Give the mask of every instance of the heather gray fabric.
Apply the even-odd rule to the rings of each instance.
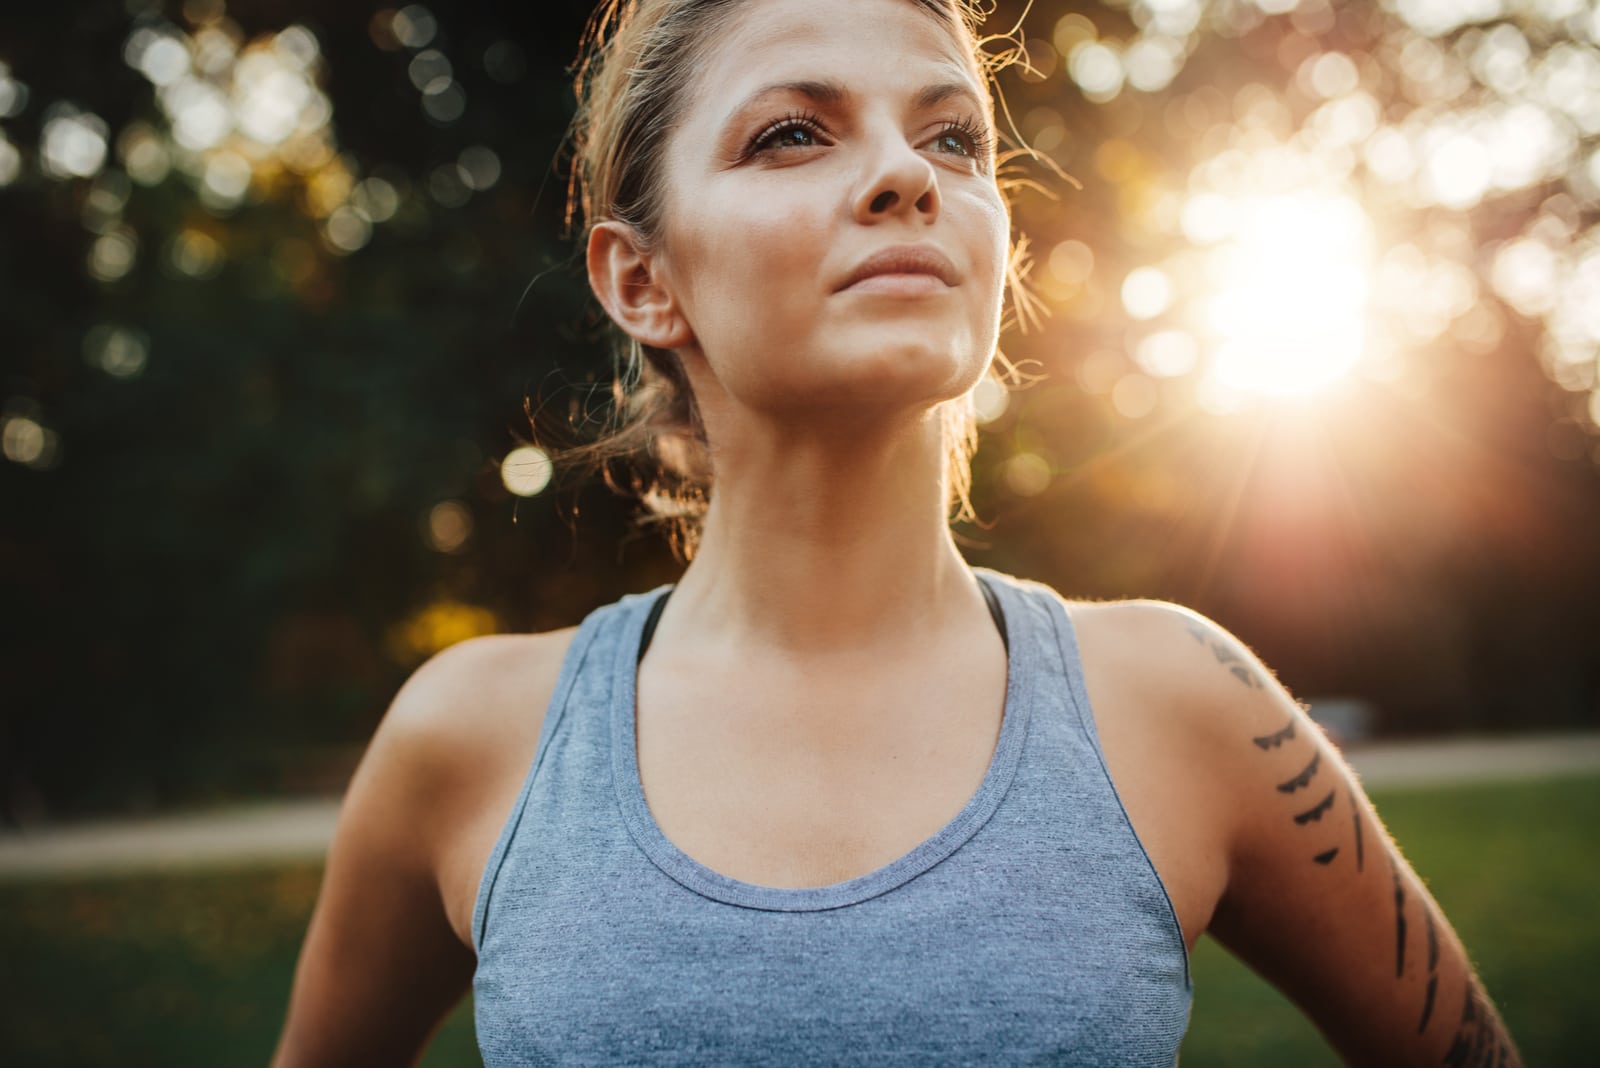
[[[636,662],[642,628],[656,593],[632,596],[592,614],[579,630],[565,661],[527,781],[486,867],[474,913],[476,1027],[485,1065],[717,1065],[952,1064],[1172,1065],[1187,1024],[1191,995],[1186,954],[1173,910],[1110,782],[1089,712],[1071,625],[1058,597],[1044,587],[980,570],[1002,607],[1009,639],[1009,675],[1000,740],[979,790],[947,826],[905,856],[858,879],[825,887],[778,890],[720,876],[677,850],[653,822],[638,777],[634,729]]]

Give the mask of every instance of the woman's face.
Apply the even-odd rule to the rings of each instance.
[[[710,430],[726,405],[767,413],[911,409],[961,395],[981,378],[996,345],[1010,222],[993,174],[989,99],[959,36],[913,0],[752,0],[701,57],[680,125],[669,139],[665,169],[667,189],[657,274],[675,298],[694,341],[681,352]]]

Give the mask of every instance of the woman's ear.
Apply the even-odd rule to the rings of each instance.
[[[642,250],[632,228],[616,220],[597,223],[590,231],[587,247],[587,269],[591,288],[612,320],[631,337],[642,344],[658,349],[673,350],[682,348],[694,339],[675,296],[659,273],[659,260],[654,254]]]

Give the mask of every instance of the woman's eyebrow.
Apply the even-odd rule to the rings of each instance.
[[[781,94],[802,96],[821,106],[829,106],[841,104],[849,94],[844,85],[836,81],[798,80],[767,85],[753,92],[731,110],[729,115],[736,115],[750,108],[767,96]]]
[[[914,100],[914,109],[919,111],[928,109],[943,103],[953,97],[964,96],[975,106],[983,110],[982,100],[969,84],[961,82],[947,82],[928,86],[919,91]]]
[[[729,112],[730,116],[739,114],[771,95],[801,95],[820,107],[836,106],[844,102],[851,94],[841,82],[828,80],[798,80],[769,84],[754,91]],[[937,106],[954,97],[965,97],[975,106],[982,108],[982,101],[971,85],[957,81],[929,85],[918,91],[913,100],[913,109],[919,111]]]

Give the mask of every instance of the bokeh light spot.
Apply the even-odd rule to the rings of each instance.
[[[522,48],[513,41],[502,39],[491,44],[486,50],[483,57],[483,68],[491,79],[500,84],[507,85],[515,83],[525,75],[527,68],[526,56]]]
[[[14,182],[21,172],[21,155],[19,151],[4,135],[4,131],[0,129],[0,187],[7,186]]]
[[[145,186],[155,186],[166,178],[171,168],[171,158],[165,143],[150,126],[142,122],[134,122],[125,127],[117,140],[117,155],[131,180]]]
[[[1518,312],[1530,318],[1541,315],[1552,308],[1558,288],[1558,261],[1551,249],[1541,241],[1524,238],[1507,243],[1496,253],[1491,273],[1491,283],[1498,294]]]
[[[502,482],[507,490],[519,496],[530,497],[538,495],[549,485],[553,472],[553,465],[547,453],[535,446],[523,446],[509,452],[500,465]]]
[[[464,206],[471,197],[471,190],[463,180],[460,166],[456,164],[439,165],[431,171],[427,180],[428,194],[444,208],[458,208]]]
[[[449,60],[440,50],[428,49],[414,56],[407,67],[408,76],[414,87],[421,92],[427,92],[429,87],[441,79],[447,84],[451,78],[453,69]]]
[[[1048,261],[1049,270],[1056,279],[1067,286],[1078,286],[1086,282],[1092,273],[1094,265],[1094,254],[1087,244],[1074,238],[1058,243],[1051,251]]]
[[[461,86],[447,77],[434,79],[423,91],[421,102],[422,110],[429,119],[441,125],[449,125],[458,120],[464,113],[466,105],[466,95]]]
[[[466,148],[459,154],[458,161],[464,183],[473,190],[481,192],[494,186],[499,180],[501,173],[501,165],[499,157],[488,147],[479,145]]]
[[[1173,329],[1156,332],[1143,339],[1135,350],[1135,360],[1145,372],[1156,377],[1176,377],[1190,373],[1198,366],[1200,355],[1199,345],[1193,336],[1186,331]]]
[[[424,533],[427,544],[436,551],[447,554],[458,553],[465,547],[472,534],[474,525],[471,513],[463,503],[457,500],[446,500],[435,505],[428,511],[424,525]]]
[[[989,425],[1003,416],[1009,407],[1010,396],[1006,386],[992,375],[985,375],[974,388],[972,395],[972,405],[975,419],[979,425]]]
[[[1319,97],[1330,99],[1353,92],[1360,84],[1359,72],[1350,57],[1340,52],[1325,52],[1308,59],[1300,68],[1298,76],[1302,86]]]
[[[1124,281],[1121,290],[1121,298],[1128,315],[1137,320],[1148,320],[1160,315],[1167,309],[1171,299],[1171,284],[1166,274],[1154,267],[1140,267],[1131,272]]]
[[[249,161],[237,153],[225,150],[213,153],[206,162],[200,186],[200,201],[209,209],[215,212],[228,212],[237,207],[244,199],[249,190],[252,178],[252,169]]]
[[[28,414],[9,414],[0,421],[0,452],[7,460],[37,470],[49,470],[59,464],[60,442],[59,435]]]
[[[1026,497],[1036,496],[1047,490],[1053,478],[1050,464],[1043,457],[1033,451],[1023,451],[1009,458],[1003,465],[1002,476],[1006,486],[1016,495]]]
[[[99,236],[91,246],[88,258],[88,271],[98,281],[107,283],[114,282],[126,276],[134,267],[137,257],[137,238],[133,231],[125,226],[120,226]]]
[[[173,269],[181,275],[195,279],[206,279],[214,277],[220,272],[223,260],[223,250],[221,245],[205,231],[190,227],[180,231],[172,240],[167,259]]]
[[[1094,102],[1103,103],[1116,97],[1124,84],[1125,72],[1121,57],[1112,47],[1097,41],[1084,41],[1075,46],[1069,55],[1068,70],[1072,79],[1080,88],[1086,98]]]
[[[27,86],[12,77],[9,65],[0,59],[0,118],[13,118],[25,109],[30,94]]]
[[[407,48],[420,49],[432,42],[437,32],[437,22],[432,13],[423,5],[413,4],[405,7],[395,13],[391,21],[391,31],[396,40]]]
[[[136,377],[145,369],[148,359],[148,339],[144,334],[126,327],[100,323],[86,333],[83,345],[83,352],[86,362],[114,378],[129,379]]]
[[[352,190],[350,197],[350,205],[374,223],[381,223],[393,217],[399,207],[400,199],[398,191],[393,184],[383,178],[375,176],[365,179]]]
[[[1122,376],[1116,383],[1111,392],[1112,405],[1119,415],[1129,419],[1143,418],[1154,410],[1161,398],[1155,382],[1146,375],[1136,372]]]
[[[330,214],[323,227],[323,235],[331,250],[339,254],[351,253],[365,246],[370,239],[372,231],[370,222],[350,206],[341,206]]]
[[[40,156],[45,174],[51,178],[93,177],[103,165],[108,152],[108,127],[105,121],[93,113],[82,111],[69,103],[57,103],[47,111],[42,130]]]

